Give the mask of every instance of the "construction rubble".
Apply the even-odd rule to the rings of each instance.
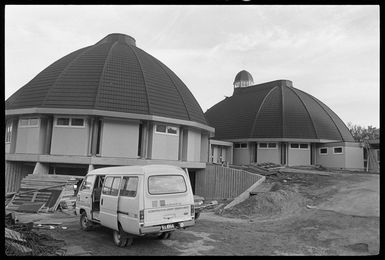
[[[6,210],[12,210],[22,212],[28,212],[32,213],[43,212],[53,212],[59,209],[67,209],[72,207],[76,201],[74,185],[78,185],[83,178],[82,176],[60,175],[48,175],[30,174],[22,179],[19,191],[15,193],[6,194]]]
[[[24,223],[19,223],[13,212],[5,214],[5,254],[8,256],[60,256],[65,255],[65,241],[55,239],[49,235],[38,231],[36,228],[37,224],[32,222]]]
[[[68,229],[63,223],[58,221],[31,221],[24,223],[20,223],[16,215],[24,214],[28,214],[39,217],[39,214],[53,213],[56,211],[73,214],[75,208],[76,194],[74,187],[78,187],[83,178],[82,176],[62,175],[48,175],[30,174],[21,180],[20,188],[17,192],[7,193],[5,197],[5,254],[8,256],[50,256],[65,255],[65,242],[61,240],[57,240],[50,236],[45,230]]]

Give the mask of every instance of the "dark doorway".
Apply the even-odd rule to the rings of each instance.
[[[195,194],[195,171],[190,171],[189,169],[188,174],[189,172],[189,178],[191,183],[193,194]]]
[[[315,149],[315,144],[310,144],[310,163],[311,165],[315,165],[315,153],[314,155]]]
[[[286,143],[281,143],[281,163],[282,165],[286,165],[287,164],[286,160],[287,154],[287,147]]]
[[[256,141],[254,145],[255,147],[254,151],[255,149],[254,154],[254,162],[257,163],[257,156],[258,144]]]

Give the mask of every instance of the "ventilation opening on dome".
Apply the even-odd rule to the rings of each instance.
[[[248,87],[254,85],[253,77],[252,77],[250,73],[244,70],[241,70],[236,76],[233,84],[234,88],[239,88]]]

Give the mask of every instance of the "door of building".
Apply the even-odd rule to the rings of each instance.
[[[282,165],[286,165],[287,163],[286,158],[287,160],[287,144],[285,143],[281,143],[281,163]]]

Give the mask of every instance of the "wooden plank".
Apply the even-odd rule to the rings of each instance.
[[[51,208],[47,211],[56,211],[59,205],[62,198],[62,196],[63,192],[61,192],[57,200],[55,205]]]
[[[17,210],[18,211],[25,212],[36,213],[43,207],[45,203],[40,202],[34,203],[30,202],[32,203],[25,203],[19,206]]]

